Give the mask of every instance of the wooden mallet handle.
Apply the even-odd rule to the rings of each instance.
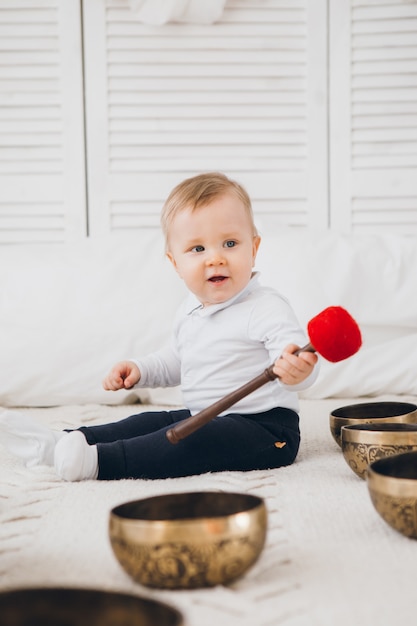
[[[336,362],[347,358],[357,352],[362,342],[360,330],[356,322],[346,310],[338,306],[332,306],[326,308],[308,323],[308,334],[310,341],[307,345],[297,350],[294,354],[298,355],[303,351],[316,352],[331,362]],[[263,373],[202,411],[180,422],[166,432],[166,436],[171,443],[175,444],[189,435],[249,394],[268,382],[273,380],[277,377],[273,372],[273,364],[263,372]]]
[[[234,404],[268,382],[273,381],[277,376],[273,373],[273,363],[259,375],[253,379],[198,413],[183,420],[167,431],[166,436],[171,444],[176,444],[206,424]],[[315,352],[315,348],[309,343],[294,353],[296,355],[306,351]]]

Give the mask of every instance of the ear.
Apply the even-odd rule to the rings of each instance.
[[[167,251],[166,254],[166,256],[172,264],[176,272],[179,273],[178,269],[177,264],[173,255],[171,252]]]
[[[259,235],[255,235],[253,239],[252,249],[253,261],[253,266],[255,263],[256,258],[260,243],[261,243],[261,238]]]

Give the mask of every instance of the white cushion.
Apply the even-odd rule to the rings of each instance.
[[[364,234],[344,235],[328,232],[299,232],[293,229],[283,228],[278,234],[264,233],[256,266],[262,273],[263,281],[272,285],[288,297],[304,327],[311,318],[328,306],[344,306],[358,323],[362,333],[363,345],[359,352],[348,360],[335,364],[323,360],[320,376],[316,384],[301,395],[310,398],[372,396],[384,393],[417,395],[417,238],[388,234],[368,235]]]
[[[117,403],[137,400],[137,394],[129,392],[107,392],[102,389],[102,380],[112,365],[117,361],[150,352],[168,341],[173,315],[184,295],[182,283],[165,257],[162,238],[151,231],[144,231],[138,236],[100,240],[88,239],[75,243],[0,247],[0,280],[1,288],[0,311],[0,406],[46,406],[76,403]],[[148,398],[148,394],[142,391],[139,395]]]
[[[178,389],[110,393],[102,389],[101,380],[117,360],[144,355],[168,342],[174,313],[185,294],[184,286],[165,257],[162,236],[152,231],[145,230],[130,236],[83,240],[77,243],[0,246],[0,406],[45,406],[69,404],[134,402],[139,398],[156,403],[178,404],[182,401]],[[290,300],[303,326],[326,306],[339,305],[347,309],[358,322],[363,335],[363,346],[356,356],[337,364],[324,362],[317,384],[301,395],[312,398],[373,396],[383,393],[417,395],[417,238],[391,235],[338,235],[330,232],[314,233],[284,228],[274,233],[264,233],[256,266],[263,282],[276,288]]]

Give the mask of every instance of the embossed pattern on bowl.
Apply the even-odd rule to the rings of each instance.
[[[417,405],[409,402],[384,401],[380,402],[374,402],[353,404],[337,408],[331,412],[329,417],[331,434],[338,445],[341,446],[341,428],[346,425],[393,422],[398,423],[417,423]]]
[[[376,423],[341,426],[341,445],[343,456],[351,469],[361,478],[365,479],[367,466],[380,458],[417,450],[417,424],[393,423]]]
[[[368,488],[371,500],[376,510],[385,522],[394,529],[407,537],[417,539],[417,452],[414,451],[380,459],[369,465],[366,474]]]
[[[115,555],[126,572],[136,581],[146,586],[173,589],[207,587],[228,583],[243,575],[257,560],[265,543],[267,524],[267,514],[264,501],[257,496],[226,492],[192,492],[165,495],[129,502],[116,507],[110,512],[109,529],[110,541]]]

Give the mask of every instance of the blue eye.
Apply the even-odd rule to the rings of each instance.
[[[224,245],[228,248],[232,248],[232,247],[236,246],[236,241],[231,240],[227,240],[229,241],[226,241]]]
[[[193,252],[200,252],[204,251],[204,247],[200,245],[196,245],[198,246],[194,246],[191,250]]]

